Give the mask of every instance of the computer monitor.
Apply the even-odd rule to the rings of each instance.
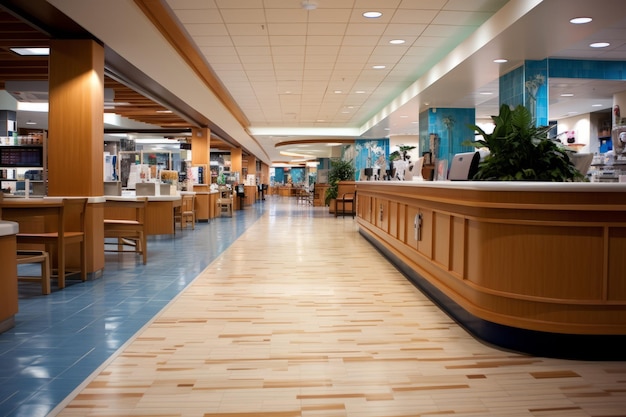
[[[461,153],[454,155],[450,166],[450,170],[448,175],[448,179],[454,181],[466,181],[472,179],[478,170],[478,166],[480,161],[480,156],[479,152],[467,152],[465,153]]]
[[[593,154],[589,153],[574,153],[570,155],[570,159],[578,171],[585,176],[587,175],[593,159]]]

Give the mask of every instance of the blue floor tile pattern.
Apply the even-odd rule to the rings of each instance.
[[[140,257],[133,254],[106,253],[102,278],[85,282],[69,280],[65,289],[57,290],[56,281],[52,281],[52,294],[45,296],[41,294],[40,285],[35,283],[19,283],[19,311],[14,328],[0,335],[0,417],[45,417],[75,389],[152,319],[270,207],[270,202],[258,201],[255,204],[234,212],[232,217],[216,218],[207,223],[197,223],[195,229],[177,230],[174,235],[150,237],[148,241],[148,264],[143,266]]]

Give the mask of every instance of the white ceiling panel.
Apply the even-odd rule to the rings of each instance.
[[[471,66],[460,76],[447,76],[447,90],[436,89],[422,92],[417,82],[453,50],[503,8],[500,20],[512,25],[533,9],[529,0],[316,0],[317,10],[302,10],[301,0],[166,0],[190,35],[200,47],[208,62],[233,95],[252,127],[286,123],[290,126],[313,127],[348,124],[352,127],[363,127],[372,116],[403,95],[402,111],[417,115],[421,101],[436,98],[440,101],[452,93],[482,88],[499,76],[489,64]],[[536,30],[525,31],[535,43],[528,45],[520,35],[513,36],[507,50],[495,44],[489,46],[495,51],[513,51],[518,58],[533,51],[538,56],[553,48],[552,56],[598,59],[626,59],[626,25],[608,25],[607,32],[598,35],[616,40],[610,49],[591,51],[586,43],[588,35],[566,47],[554,48],[553,44],[567,44],[560,39],[553,39]],[[582,0],[534,0],[545,9],[543,20],[556,24],[560,17],[551,10],[595,11],[604,3],[615,5],[618,0],[598,0],[595,8]],[[412,118],[396,118],[392,122],[402,134],[416,134],[418,127]],[[461,103],[497,102],[497,84],[494,98],[469,94],[450,102]],[[379,19],[365,19],[362,12],[379,9],[383,14]],[[389,45],[391,39],[405,39],[403,45]],[[387,66],[384,70],[372,70],[374,64]],[[450,69],[437,68],[435,73],[446,74]],[[494,26],[489,35],[505,29]],[[407,103],[412,95],[419,96],[414,103]]]

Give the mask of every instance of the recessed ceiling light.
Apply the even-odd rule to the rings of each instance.
[[[494,93],[490,92],[481,92],[478,94],[483,95],[491,95]]]
[[[602,107],[602,104],[593,104],[592,107]]]
[[[595,48],[602,48],[607,47],[611,44],[607,42],[597,42],[589,45],[590,47]]]
[[[26,125],[36,125],[37,123],[30,120],[26,122]]]
[[[406,41],[403,39],[393,39],[388,42],[391,44],[397,45],[400,44],[404,44]]]
[[[575,24],[583,24],[588,23],[592,21],[592,18],[588,17],[576,17],[578,18],[574,18],[570,19],[570,23]]]
[[[506,59],[494,59],[493,62],[496,63],[505,63],[509,61]]]
[[[377,11],[369,11],[363,13],[363,16],[367,18],[378,18],[382,16],[382,13]]]
[[[371,67],[374,69],[383,69],[387,67],[384,65],[375,65]]]
[[[15,47],[17,48],[10,48],[11,50],[12,51],[20,55],[25,56],[48,56],[49,54],[49,48],[19,48]]]
[[[334,90],[334,93],[337,94],[341,94],[342,92],[342,90]]]
[[[363,90],[358,90],[354,92],[357,94],[363,94],[367,93]]]
[[[575,95],[572,93],[565,93],[561,94],[561,97],[572,97]]]

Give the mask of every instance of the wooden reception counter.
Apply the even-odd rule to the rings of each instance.
[[[361,234],[376,246],[418,286],[464,327],[483,341],[509,349],[545,356],[604,359],[615,358],[626,359],[626,184],[614,183],[415,182],[357,182],[357,219]]]

